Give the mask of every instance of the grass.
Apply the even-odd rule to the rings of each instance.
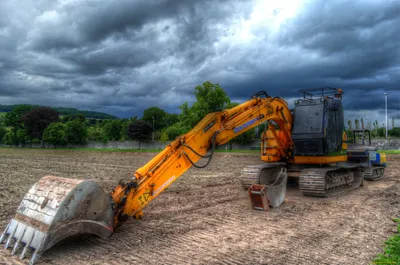
[[[383,264],[387,265],[392,264],[400,264],[400,219],[398,218],[394,218],[393,220],[398,224],[397,233],[388,239],[384,244],[385,244],[384,253],[382,253],[378,254],[376,259],[372,261],[372,264],[376,264],[378,265]]]
[[[128,149],[108,148],[37,148],[33,147],[31,148],[27,147],[23,148],[7,147],[2,146],[4,147],[0,147],[0,148],[7,149],[15,149],[22,150],[20,149],[31,150],[44,150],[42,151],[51,150],[49,151],[56,150],[61,150],[80,151],[86,151],[105,152],[159,152],[162,150],[160,149]]]
[[[86,151],[105,152],[150,152],[157,153],[162,151],[162,149],[129,149],[107,148],[32,148],[27,147],[22,149],[33,150],[63,150],[82,151]],[[215,150],[215,152],[222,153],[258,153],[261,151],[259,150],[232,150],[218,149],[220,150]],[[22,148],[6,147],[0,147],[0,148],[7,149],[20,149]]]
[[[378,152],[380,153],[391,154],[400,154],[400,150],[379,150]]]

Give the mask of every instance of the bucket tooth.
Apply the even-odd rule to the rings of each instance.
[[[20,239],[18,239],[18,240],[15,244],[13,249],[11,253],[12,256],[15,255],[16,251],[17,252],[21,245],[20,241],[22,240]]]
[[[26,226],[22,225],[19,225],[17,228],[16,233],[15,231],[14,237],[17,239],[13,249],[11,253],[11,255],[13,255],[17,252],[21,245],[21,241],[24,235],[26,230]]]
[[[10,245],[11,241],[12,243],[13,238],[11,235],[6,242],[6,243],[4,247],[4,249],[8,249]]]
[[[31,243],[34,236],[34,233],[32,233],[29,240],[25,245],[25,247],[24,247],[20,256],[20,259],[23,260],[25,258],[26,252],[29,248]]]
[[[6,249],[11,246],[12,242],[13,242],[15,233],[18,227],[18,225],[16,225],[12,227],[12,233],[11,231],[10,235],[7,240],[4,248]]]
[[[105,238],[111,235],[113,231],[113,218],[112,199],[110,195],[104,192],[96,182],[89,180],[79,180],[63,178],[51,176],[45,176],[33,185],[20,204],[14,217],[9,223],[0,238],[0,243],[6,241],[5,248],[10,248],[14,241],[16,242],[10,254],[15,255],[20,248],[24,245],[19,259],[24,259],[29,249],[33,249],[33,255],[30,260],[29,264],[33,264],[39,259],[43,252],[50,248],[58,242],[68,237],[79,234],[93,234]]]
[[[34,265],[39,258],[40,258],[41,254],[40,255],[37,249],[32,256],[32,257],[29,262],[29,265]]]
[[[10,225],[10,223],[9,223],[4,231],[0,237],[0,244],[2,244],[6,239],[7,234],[6,233]]]

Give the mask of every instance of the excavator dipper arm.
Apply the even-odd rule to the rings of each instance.
[[[265,97],[267,98],[255,97],[248,101],[231,109],[206,115],[191,131],[184,135],[179,137],[169,145],[160,153],[149,162],[134,173],[132,179],[128,181],[122,182],[113,190],[111,194],[116,206],[114,218],[114,227],[118,226],[132,216],[139,219],[142,215],[142,209],[152,200],[176,180],[187,170],[192,166],[203,167],[207,165],[210,161],[212,157],[216,146],[224,144],[237,136],[266,121],[274,121],[279,127],[285,139],[275,139],[282,145],[280,149],[283,157],[287,156],[287,150],[291,141],[291,134],[292,116],[286,102],[279,98]],[[202,158],[209,159],[205,165],[198,165],[195,163]],[[277,138],[280,135],[274,134]]]

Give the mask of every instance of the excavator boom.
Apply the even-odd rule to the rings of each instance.
[[[270,161],[278,161],[287,159],[292,147],[291,135],[292,125],[292,115],[285,101],[280,98],[272,98],[264,92],[259,92],[246,102],[228,110],[208,114],[189,132],[179,137],[145,165],[134,172],[131,179],[123,180],[108,194],[103,191],[96,182],[88,180],[74,180],[50,176],[44,177],[37,182],[26,195],[20,205],[15,216],[0,237],[0,243],[5,243],[5,248],[13,247],[12,255],[23,249],[19,257],[24,258],[27,251],[34,251],[30,264],[34,264],[43,252],[59,241],[71,235],[89,233],[104,237],[109,236],[131,216],[138,219],[143,215],[142,209],[147,205],[192,166],[203,168],[209,164],[217,145],[222,145],[241,134],[262,123],[268,122],[277,143],[279,152],[271,154]],[[202,158],[208,159],[206,163],[201,165],[195,164]],[[279,128],[279,134],[275,128],[276,124]]]
[[[255,97],[250,100],[236,107],[225,111],[208,114],[188,133],[180,137],[167,146],[164,150],[144,166],[136,171],[132,179],[117,186],[111,194],[117,206],[117,213],[114,220],[114,227],[118,226],[120,222],[124,222],[130,216],[137,218],[141,217],[143,208],[152,200],[176,180],[187,170],[192,166],[203,168],[210,162],[216,146],[224,144],[237,136],[266,121],[274,121],[281,129],[284,139],[277,139],[278,142],[287,144],[281,147],[282,154],[279,158],[285,158],[289,147],[292,117],[285,101],[279,98],[266,97],[266,98]],[[202,158],[206,158],[209,160],[203,165],[197,165],[196,162]]]

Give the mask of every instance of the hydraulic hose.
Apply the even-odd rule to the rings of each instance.
[[[189,161],[194,167],[199,168],[204,168],[210,164],[208,163],[210,163],[215,150],[216,142],[216,136],[217,136],[219,132],[215,132],[212,137],[212,148],[210,154],[204,156],[198,153],[192,148],[189,146],[184,144],[185,147],[187,147],[197,155],[201,157],[202,158],[208,158],[208,161],[203,165],[198,165],[193,162],[185,151],[183,151],[184,154]]]

